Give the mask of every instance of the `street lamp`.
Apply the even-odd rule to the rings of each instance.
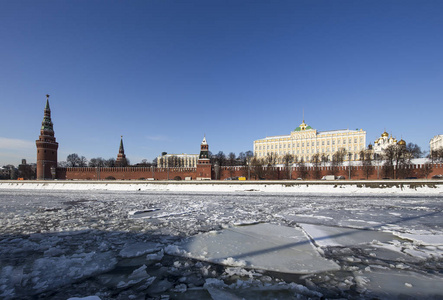
[[[351,178],[351,159],[352,153],[350,152],[348,153],[349,159],[349,173],[348,180],[352,179]]]
[[[249,156],[247,160],[248,172],[248,180],[250,180],[250,158]]]

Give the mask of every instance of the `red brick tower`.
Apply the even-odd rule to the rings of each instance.
[[[49,95],[46,95],[47,99],[46,105],[44,111],[44,117],[42,123],[39,139],[36,140],[37,152],[37,179],[41,180],[48,179],[56,179],[57,158],[57,154],[58,144],[54,136],[53,124],[51,120],[51,111],[49,105]]]
[[[205,136],[201,144],[201,149],[199,157],[197,164],[197,175],[196,179],[199,180],[211,180],[211,176],[212,166],[209,157],[209,152],[208,147],[209,149]]]
[[[127,160],[124,151],[122,136],[121,135],[121,140],[119,149],[119,153],[118,153],[116,161],[116,166],[121,167],[126,167],[127,165]]]

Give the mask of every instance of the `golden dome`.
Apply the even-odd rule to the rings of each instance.
[[[390,135],[385,131],[384,131],[381,136],[383,137],[387,137]]]
[[[406,144],[406,143],[402,138],[398,143],[398,145],[405,146]]]

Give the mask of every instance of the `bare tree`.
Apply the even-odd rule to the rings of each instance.
[[[243,166],[247,165],[247,161],[246,154],[244,152],[240,152],[237,158],[238,163]]]
[[[228,155],[227,163],[229,163],[226,165],[231,166],[235,166],[237,161],[236,158],[236,157],[235,153],[231,152]]]
[[[416,144],[412,143],[408,143],[406,146],[406,151],[409,152],[413,159],[414,158],[418,158],[422,157],[423,152],[422,151],[420,147]]]
[[[372,175],[374,171],[374,167],[372,165],[372,154],[370,150],[362,150],[359,155],[362,167],[362,169],[364,176],[365,176],[367,180],[371,174]]]
[[[69,167],[76,167],[80,166],[81,160],[78,154],[74,153],[67,156],[67,162]]]
[[[439,147],[441,148],[436,148],[438,149],[431,150],[430,155],[429,155],[432,162],[443,162],[443,147]]]
[[[329,159],[328,155],[324,154],[321,154],[321,161],[324,167],[329,161]]]
[[[390,145],[383,150],[383,157],[385,161],[384,166],[384,172],[386,177],[397,178],[405,177],[409,175],[410,171],[409,165],[411,156],[404,145]]]
[[[105,159],[101,157],[96,157],[98,158],[91,158],[88,165],[90,167],[104,167],[106,163],[106,161]]]
[[[331,171],[332,175],[337,175],[339,171],[340,166],[342,166],[346,155],[346,150],[343,148],[341,148],[335,152],[332,157],[331,166]]]
[[[425,178],[429,178],[427,177],[432,173],[433,169],[433,164],[430,162],[426,162],[422,167],[421,171],[421,175],[425,177]]]
[[[69,165],[67,161],[60,161],[57,163],[58,167],[62,168],[66,168],[70,166]]]
[[[214,161],[217,162],[219,166],[225,166],[226,164],[226,157],[224,153],[222,152],[224,151],[220,151],[215,155],[214,156]]]
[[[265,158],[265,162],[268,167],[274,166],[276,163],[277,157],[275,153],[271,152],[267,153],[267,154]]]
[[[313,170],[313,178],[316,179],[321,179],[321,175],[322,173],[320,167],[321,169],[321,160],[320,155],[319,153],[315,153],[311,158],[311,162],[314,169]]]
[[[303,159],[302,159],[297,163],[298,169],[298,170],[297,174],[299,178],[306,179],[309,177],[309,173],[308,169],[305,164]]]
[[[292,176],[291,175],[292,165],[294,160],[294,156],[292,154],[288,153],[286,153],[282,158],[283,162],[285,166],[285,168],[287,172],[287,178],[290,179],[291,179]]]
[[[396,145],[390,145],[383,149],[383,152],[382,157],[384,161],[383,168],[384,177],[389,177],[394,178],[394,164],[396,156]]]
[[[412,154],[410,153],[405,145],[397,145],[396,148],[396,178],[404,178],[409,177],[412,171],[410,167],[411,163]]]
[[[157,157],[153,159],[152,164],[153,167],[157,167],[158,165],[158,158]]]
[[[79,163],[79,167],[86,167],[88,165],[88,161],[87,161],[86,157],[82,156],[81,155]]]
[[[115,158],[111,158],[105,161],[105,167],[114,167],[116,166],[116,162]]]
[[[275,153],[271,152],[268,152],[266,158],[265,156],[264,162],[266,166],[266,178],[269,179],[274,179],[275,177],[275,171],[276,171],[274,167],[276,163],[277,159],[277,155]]]
[[[265,177],[264,162],[260,159],[254,156],[251,160],[251,172],[255,179],[264,179]]]

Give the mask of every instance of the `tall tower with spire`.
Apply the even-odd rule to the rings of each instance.
[[[46,95],[47,99],[46,104],[44,111],[44,115],[40,131],[39,139],[36,140],[37,154],[37,179],[41,180],[48,179],[55,179],[56,175],[57,163],[57,157],[58,143],[57,143],[54,135],[53,124],[51,118],[51,112],[49,104],[49,95]]]
[[[119,153],[118,153],[116,161],[116,165],[120,167],[126,167],[127,165],[127,161],[126,156],[124,152],[124,150],[122,137],[121,135],[121,140],[119,149]]]
[[[209,157],[209,147],[205,136],[201,144],[201,148],[198,161],[197,164],[197,175],[196,179],[199,180],[211,180],[212,170],[212,166]]]

